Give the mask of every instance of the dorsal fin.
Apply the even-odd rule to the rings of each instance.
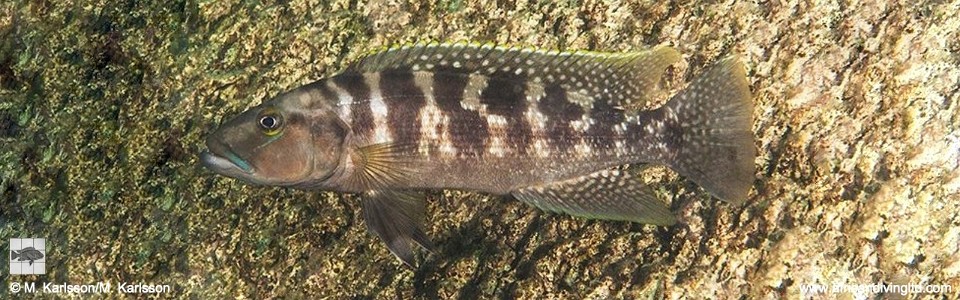
[[[402,70],[463,73],[484,75],[494,77],[515,77],[543,84],[559,84],[569,91],[579,91],[591,95],[603,95],[617,104],[623,105],[645,101],[652,89],[657,86],[666,67],[680,60],[679,52],[669,47],[660,46],[644,51],[613,53],[586,51],[550,51],[527,48],[507,47],[466,43],[446,44],[434,43],[430,44],[415,44],[395,47],[369,55],[350,65],[345,72],[365,73],[392,70]]]

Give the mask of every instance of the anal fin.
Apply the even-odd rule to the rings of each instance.
[[[425,218],[425,199],[422,194],[414,191],[369,191],[361,195],[364,221],[368,228],[385,242],[389,250],[405,264],[411,267],[415,266],[413,242],[428,250],[432,250],[433,246],[424,231],[422,224]]]
[[[596,219],[619,220],[667,226],[675,223],[676,219],[665,205],[655,197],[651,189],[633,173],[619,168],[614,168],[596,172],[585,176],[547,184],[520,189],[512,193],[517,199],[546,211],[566,213],[575,216]]]

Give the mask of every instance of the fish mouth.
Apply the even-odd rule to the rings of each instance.
[[[227,152],[224,156],[220,156],[209,151],[203,151],[200,155],[201,163],[207,168],[213,171],[226,176],[235,177],[253,174],[253,167],[247,162],[238,156],[232,153]]]

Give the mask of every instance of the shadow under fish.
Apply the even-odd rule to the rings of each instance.
[[[619,220],[666,226],[677,222],[669,209],[628,164],[662,164],[691,180],[721,200],[737,203],[744,201],[755,178],[754,157],[753,104],[742,64],[734,58],[725,58],[694,79],[687,87],[657,109],[643,110],[668,66],[680,60],[679,52],[667,47],[624,53],[546,51],[467,44],[432,44],[396,47],[364,57],[339,74],[284,93],[229,120],[207,138],[201,161],[206,167],[222,175],[257,184],[361,194],[364,222],[404,264],[414,266],[414,243],[430,250],[431,244],[423,229],[425,190],[454,189],[508,195],[541,209],[594,219]]]

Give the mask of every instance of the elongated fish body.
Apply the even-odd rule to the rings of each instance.
[[[584,217],[669,225],[676,221],[667,208],[626,164],[662,164],[691,179],[717,198],[733,202],[744,201],[754,178],[752,116],[753,108],[742,65],[733,58],[724,59],[691,82],[689,86],[658,109],[641,111],[668,66],[680,60],[678,52],[666,46],[633,53],[572,53],[461,44],[432,44],[394,48],[360,59],[338,75],[289,91],[230,120],[207,139],[208,151],[201,154],[203,163],[215,172],[255,183],[361,194],[365,222],[405,264],[413,265],[413,242],[429,249],[431,244],[421,228],[425,202],[419,191],[434,189],[458,189],[510,195],[541,209]]]

